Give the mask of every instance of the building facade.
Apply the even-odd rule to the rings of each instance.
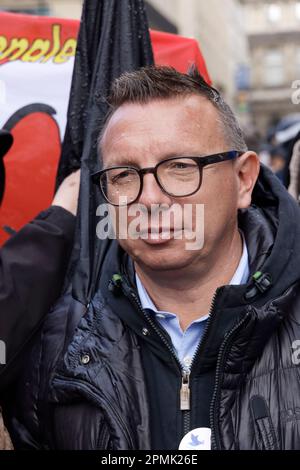
[[[199,41],[200,47],[207,63],[210,74],[215,85],[222,90],[229,101],[234,105],[236,99],[237,77],[240,69],[248,65],[249,58],[244,26],[243,12],[239,0],[210,0],[209,7],[206,0],[145,0],[150,26],[155,29],[176,33],[189,37],[193,37]],[[79,18],[82,4],[82,0],[0,0],[0,8],[9,9],[13,11],[23,11],[62,17]]]
[[[41,15],[48,15],[60,17],[77,19],[80,18],[83,0],[0,0],[0,10]]]
[[[293,100],[295,82],[300,80],[300,1],[294,0],[243,0],[251,61],[251,89],[249,93],[249,100],[254,120],[255,126],[264,134],[270,126],[276,123],[279,119],[288,114],[300,112],[300,105]]]
[[[244,111],[243,107],[239,105],[240,98],[239,89],[248,88],[249,55],[248,44],[245,29],[244,11],[239,0],[210,0],[209,4],[204,0],[146,0],[149,4],[176,26],[178,34],[197,39],[207,64],[214,85],[222,91],[227,99],[239,113],[242,119]]]

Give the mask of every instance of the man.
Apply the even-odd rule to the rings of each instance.
[[[290,172],[290,184],[288,190],[291,195],[300,203],[300,131],[297,136],[296,136],[289,168]]]
[[[11,380],[11,376],[15,377],[14,367],[21,361],[23,349],[39,326],[42,318],[60,294],[73,241],[79,189],[80,172],[78,171],[66,178],[59,188],[50,207],[39,215],[8,240],[0,250],[0,328],[1,352],[4,357],[0,356],[0,392]],[[11,147],[13,140],[11,134],[1,129],[0,138],[0,156],[1,160]],[[4,191],[4,180],[1,178],[1,195]]]
[[[48,316],[39,341],[35,346],[19,391],[19,407],[13,418],[14,439],[18,448],[97,449],[123,450],[130,449],[280,449],[300,448],[300,422],[296,417],[300,404],[297,340],[300,336],[299,248],[300,242],[299,208],[272,173],[264,167],[260,168],[257,154],[248,150],[234,115],[217,91],[207,85],[195,70],[188,76],[169,68],[148,68],[122,75],[113,85],[110,97],[111,110],[99,140],[99,150],[104,170],[93,176],[109,205],[118,240],[109,243],[99,276],[98,289],[87,308],[66,295]],[[134,212],[130,210],[136,203],[143,215],[137,228]],[[155,220],[158,209],[164,214]],[[191,247],[191,234],[197,239]],[[170,215],[168,224],[163,216]]]
[[[24,360],[24,352],[34,334],[38,330],[45,315],[60,294],[72,246],[75,226],[75,217],[77,210],[80,172],[78,171],[66,178],[59,188],[52,203],[51,207],[39,214],[36,218],[8,240],[0,250],[0,395],[5,394],[11,384],[17,377]],[[10,148],[13,142],[11,134],[1,129],[0,134],[0,162]],[[9,438],[3,424],[0,408],[0,449],[11,447]],[[4,170],[1,175],[0,195],[4,193]]]
[[[270,155],[270,168],[283,184],[285,184],[285,177],[287,162],[287,157],[286,152],[284,148],[280,146],[276,146],[271,150]]]

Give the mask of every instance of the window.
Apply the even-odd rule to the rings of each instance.
[[[298,1],[295,6],[295,14],[297,19],[300,20],[300,1]]]
[[[21,13],[41,15],[50,15],[50,8],[47,0],[37,0],[19,1],[21,0],[13,2],[7,1],[1,2],[0,10],[5,11],[9,11],[15,13]]]
[[[280,21],[282,14],[282,10],[280,5],[274,3],[267,6],[267,16],[268,20],[272,23],[277,23]]]
[[[299,47],[296,51],[296,56],[295,60],[296,66],[296,79],[300,79],[300,49]]]
[[[283,56],[282,52],[276,49],[271,49],[265,53],[265,59],[264,64],[265,68],[264,73],[264,81],[265,85],[270,86],[278,86],[283,84],[284,80]]]

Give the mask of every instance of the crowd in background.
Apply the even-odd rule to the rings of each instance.
[[[262,162],[272,170],[294,198],[300,202],[300,114],[288,115],[282,119],[274,126],[269,129],[267,135],[260,142],[257,149]]]

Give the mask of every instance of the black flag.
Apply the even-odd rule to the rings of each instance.
[[[112,81],[126,71],[133,71],[143,66],[153,64],[153,56],[147,20],[143,0],[85,0],[80,25],[67,119],[67,124],[57,176],[57,185],[74,169],[81,167],[81,179],[77,228],[74,249],[69,271],[66,281],[67,286],[72,279],[73,289],[73,296],[83,303],[87,303],[93,293],[97,275],[99,271],[103,254],[109,241],[98,240],[96,236],[96,207],[103,201],[91,183],[90,175],[102,167],[97,151],[97,139],[108,110],[106,99]]]

